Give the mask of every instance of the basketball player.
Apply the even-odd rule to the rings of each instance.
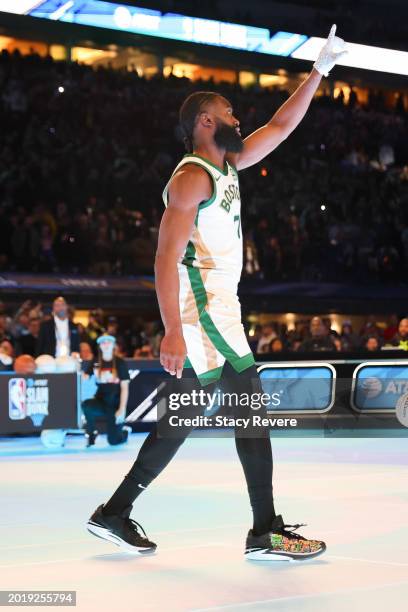
[[[204,387],[212,391],[218,385],[238,394],[262,392],[259,376],[242,325],[237,290],[242,264],[242,236],[238,172],[259,162],[289,136],[305,115],[323,74],[327,74],[344,52],[334,51],[334,45],[343,50],[344,41],[335,37],[334,25],[308,77],[265,125],[243,140],[230,103],[221,95],[211,92],[195,92],[185,100],[180,110],[180,123],[188,152],[176,167],[163,193],[166,208],[161,222],[155,268],[157,293],[165,331],[161,345],[160,360],[165,370],[175,377],[171,392],[183,392]],[[254,436],[235,429],[236,448],[243,468],[253,514],[253,525],[247,536],[245,554],[249,560],[288,560],[313,558],[325,551],[325,542],[305,538],[293,532],[301,525],[286,525],[281,516],[275,513],[272,489],[272,454],[268,427],[258,427]],[[129,518],[133,503],[169,462],[192,429],[184,426],[175,436],[159,436],[156,431],[149,432],[133,466],[109,501],[97,508],[87,525],[89,531],[130,551],[143,554],[154,552],[157,545],[150,541],[139,524]],[[237,403],[233,408],[236,416],[247,416],[252,410]]]

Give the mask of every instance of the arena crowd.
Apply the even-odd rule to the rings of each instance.
[[[105,335],[115,338],[116,342],[115,354],[120,358],[153,359],[159,357],[159,349],[163,331],[159,320],[146,321],[140,316],[132,325],[127,324],[119,317],[108,315],[100,308],[89,311],[87,324],[75,323],[75,308],[60,296],[55,299],[52,305],[44,305],[27,300],[13,313],[4,303],[0,303],[0,370],[12,370],[16,356],[29,355],[35,358],[44,354],[59,357],[74,354],[86,363],[98,359],[98,339]],[[315,316],[306,321],[304,317],[290,329],[276,321],[247,328],[248,340],[252,350],[258,355],[282,352],[359,352],[363,353],[379,350],[384,347],[408,350],[408,319],[391,315],[385,325],[377,321],[375,316],[370,315],[359,329],[354,329],[351,321],[344,320],[340,332],[333,329],[328,318]],[[64,341],[62,321],[66,321],[66,335]]]
[[[96,275],[151,274],[162,208],[161,192],[183,151],[177,128],[177,111],[184,98],[195,89],[218,90],[232,102],[244,136],[266,122],[289,95],[287,91],[196,81],[173,77],[140,78],[135,70],[128,72],[92,67],[3,51],[0,58],[0,271],[57,272],[77,272]],[[314,99],[303,122],[263,163],[240,173],[243,208],[245,276],[274,281],[309,280],[317,281],[354,280],[360,282],[407,283],[408,259],[408,120],[401,95],[397,97],[393,108],[387,108],[380,92],[372,90],[367,104],[360,104],[353,89],[346,105],[344,95],[334,99],[327,94]]]

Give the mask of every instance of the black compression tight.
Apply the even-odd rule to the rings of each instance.
[[[268,531],[270,523],[275,516],[273,500],[272,481],[273,463],[269,429],[258,427],[251,437],[247,430],[235,428],[235,442],[246,480],[254,520],[253,529],[255,534],[262,534]],[[182,430],[178,430],[177,437],[160,437],[156,429],[147,436],[131,469],[111,498],[104,506],[104,514],[120,514],[131,506],[140,493],[156,478],[172,459],[181,445],[194,428],[185,426]],[[222,391],[239,394],[263,393],[258,373],[254,365],[239,374],[226,362],[220,384]],[[193,370],[184,370],[182,379],[172,381],[171,392],[185,392],[202,388],[197,379],[192,377],[186,378],[186,373]],[[233,405],[233,416],[244,417],[254,412],[247,406]],[[213,383],[204,387],[205,391],[212,393],[216,387]],[[255,412],[261,416],[267,416],[263,407]],[[195,416],[193,406],[187,416]]]

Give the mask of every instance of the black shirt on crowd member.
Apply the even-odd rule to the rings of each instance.
[[[95,372],[97,385],[97,390],[95,397],[106,403],[118,405],[120,398],[120,383],[123,381],[129,381],[130,379],[129,372],[126,363],[122,358],[116,357],[115,360],[107,361],[102,361],[100,371],[99,368],[99,364],[90,365],[86,372],[86,373],[90,375]],[[116,374],[115,376],[113,369],[115,364],[116,368]]]
[[[330,336],[317,336],[309,338],[302,342],[299,348],[299,351],[309,352],[318,351],[335,351],[336,349],[335,345],[333,341]]]
[[[26,354],[30,355],[34,357],[36,356],[37,338],[31,334],[27,334],[21,336],[18,341],[18,354]]]

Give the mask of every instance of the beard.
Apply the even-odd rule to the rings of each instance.
[[[217,126],[216,130],[214,134],[214,140],[217,145],[220,149],[224,149],[228,152],[234,153],[238,153],[242,151],[244,144],[242,138],[236,130],[236,128],[227,124],[219,122]]]

